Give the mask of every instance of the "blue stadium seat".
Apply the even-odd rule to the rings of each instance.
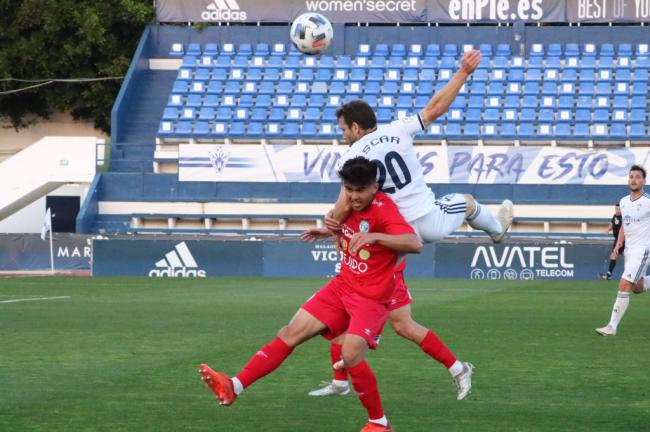
[[[505,109],[502,114],[502,122],[514,122],[517,120],[518,112],[516,109]]]
[[[324,95],[311,95],[309,99],[308,106],[310,107],[319,108],[324,106],[325,104],[325,99]]]
[[[463,138],[468,139],[478,139],[480,135],[480,128],[478,123],[465,123],[463,129]]]
[[[594,122],[607,123],[609,120],[609,110],[607,109],[595,109],[593,113],[592,120]]]
[[[591,119],[590,108],[580,108],[582,109],[577,109],[575,112],[575,122],[578,123],[587,123],[591,121]]]
[[[481,122],[482,109],[478,108],[471,108],[467,110],[464,121],[469,122],[477,123]],[[451,110],[448,115],[448,122],[456,121],[463,122],[463,114],[462,110]]]
[[[572,137],[582,139],[588,139],[590,135],[589,128],[589,124],[587,123],[577,123],[574,125]]]
[[[392,119],[391,110],[387,108],[380,108],[377,112],[377,119],[378,123],[388,123],[392,121]]]
[[[531,58],[536,57],[543,57],[545,53],[544,46],[544,45],[540,43],[536,43],[531,45],[529,50]]]
[[[423,52],[423,48],[421,44],[412,44],[409,46],[408,55],[411,57],[418,57],[422,56]]]
[[[645,109],[632,109],[630,113],[630,122],[635,123],[645,123],[647,120],[647,115]]]
[[[251,111],[251,115],[250,117],[252,121],[261,122],[265,121],[267,118],[266,108],[256,107]]]
[[[555,137],[558,139],[566,139],[570,138],[571,134],[571,127],[570,123],[560,123],[556,125],[555,130]]]
[[[170,49],[169,54],[169,55],[174,56],[182,56],[184,55],[184,51],[183,44],[181,43],[173,43]]]
[[[299,124],[295,123],[285,123],[282,128],[281,130],[281,134],[283,137],[290,138],[296,138],[301,135],[300,134],[299,128]]]
[[[623,43],[618,45],[618,56],[621,57],[631,57],[632,55],[632,48],[631,44],[627,43]]]
[[[520,97],[517,95],[506,95],[504,102],[504,107],[507,108],[518,108],[519,106]]]
[[[367,76],[368,81],[382,81],[384,76],[384,72],[383,69],[370,69],[368,72],[368,78]]]
[[[417,95],[424,95],[430,97],[433,95],[434,90],[432,82],[424,82],[420,81],[419,85],[416,87],[416,91]]]
[[[271,54],[272,58],[274,56],[281,57],[285,55],[286,55],[286,48],[284,44],[282,43],[275,43],[272,50]]]
[[[591,82],[595,81],[595,73],[593,69],[583,69],[582,71],[581,69],[579,76],[579,80],[581,83],[586,82]]]
[[[334,108],[326,108],[323,112],[323,121],[332,122],[333,122],[337,121],[335,111],[337,110]]]
[[[355,81],[362,81],[366,79],[366,71],[365,69],[357,68],[352,68],[350,74],[350,80]]]
[[[632,95],[631,108],[633,109],[637,108],[638,109],[643,108],[641,109],[645,109],[647,106],[647,97],[642,95],[634,95],[633,97]]]
[[[293,93],[294,87],[294,83],[290,81],[280,81],[277,86],[276,93],[279,94],[289,94]]]
[[[629,135],[631,140],[636,140],[647,137],[648,135],[646,132],[646,127],[644,124],[640,123],[632,123],[630,126],[630,131]]]
[[[283,107],[288,107],[290,103],[290,96],[285,94],[277,94],[274,99],[275,101],[274,106]]]
[[[500,113],[499,109],[489,108],[491,109],[486,109],[483,116],[484,121],[493,123],[497,123],[499,121]]]
[[[336,63],[336,67],[339,69],[348,69],[352,67],[352,62],[350,57],[345,55],[342,55],[337,57]]]
[[[552,109],[548,108],[544,108],[539,110],[538,118],[538,122],[543,123],[553,123],[555,120],[555,111]]]
[[[615,109],[611,114],[612,123],[626,123],[627,121],[627,110],[621,109]]]
[[[440,50],[440,46],[437,44],[428,44],[426,48],[425,57],[430,57],[439,58],[440,56],[441,51]]]
[[[176,107],[171,107],[169,106],[164,109],[162,119],[165,120],[177,120],[179,117],[179,109]]]
[[[513,139],[516,137],[516,127],[514,123],[502,123],[500,127],[500,135],[502,138]]]
[[[254,54],[257,56],[262,56],[264,57],[269,55],[270,53],[269,45],[265,43],[258,43],[257,45],[256,43]]]
[[[181,137],[189,137],[192,133],[192,122],[190,121],[180,121],[176,124],[176,128],[173,134],[174,136]]]
[[[326,102],[326,106],[329,107],[338,107],[341,105],[342,97],[339,95],[331,95],[327,98]]]
[[[215,108],[219,103],[219,96],[216,94],[207,94],[204,99],[203,102],[203,107],[211,107]]]
[[[335,138],[336,136],[336,128],[334,124],[328,123],[321,123],[318,130],[318,136],[322,138]]]
[[[159,136],[163,137],[168,136],[172,136],[174,132],[174,122],[170,121],[166,121],[164,120],[160,122],[159,127],[157,134]]]
[[[596,84],[596,95],[599,96],[609,96],[612,92],[611,86],[611,82],[610,81],[604,82],[601,81]]]
[[[227,123],[221,122],[215,122],[215,123],[212,127],[209,133],[211,137],[226,137],[228,133],[228,130]]]
[[[308,123],[302,123],[300,126],[300,136],[304,138],[309,137],[315,137],[317,134],[317,128],[315,123],[311,123],[307,122]]]
[[[413,100],[412,96],[408,95],[403,95],[402,93],[397,99],[397,105],[396,103],[397,108],[405,109],[409,109],[412,108],[413,104]]]
[[[301,121],[303,116],[303,113],[302,109],[291,107],[287,110],[287,121]]]
[[[382,56],[373,56],[370,60],[370,68],[373,69],[384,69],[386,65],[386,57]]]
[[[443,127],[441,123],[433,123],[428,127],[424,133],[425,138],[439,139],[443,137],[442,130],[443,132]]]
[[[539,69],[530,69],[526,72],[525,81],[528,82],[537,82],[537,83],[541,81],[541,73]]]
[[[269,113],[268,120],[271,121],[277,122],[285,120],[286,117],[285,108],[274,107],[270,109]]]
[[[558,111],[557,116],[557,123],[568,123],[572,121],[572,109],[563,109]],[[554,116],[552,110],[549,116],[546,112],[544,115],[545,119],[543,120],[546,122],[552,122]],[[540,120],[541,122],[542,115],[540,111]]]
[[[172,92],[175,93],[187,93],[189,88],[189,82],[187,81],[182,81],[179,80],[175,81],[172,88]]]
[[[207,137],[210,133],[210,126],[208,122],[209,121],[198,121],[194,123],[193,131],[193,135],[199,137]]]
[[[496,56],[506,57],[510,57],[512,53],[511,54],[511,49],[509,44],[498,44],[497,47]]]
[[[183,106],[184,103],[183,99],[183,95],[177,94],[171,94],[168,99],[168,106],[172,106],[177,107]]]
[[[401,68],[404,66],[404,62],[403,58],[391,56],[388,60],[388,64],[387,67],[390,68]]]
[[[307,96],[303,94],[296,94],[291,97],[290,102],[290,106],[295,107],[300,107],[298,108],[306,107],[307,103]]]
[[[271,105],[271,95],[269,94],[259,94],[256,99],[255,105],[256,107],[267,108]]]
[[[525,139],[531,139],[535,136],[533,123],[520,123],[519,126],[519,137]]]
[[[414,108],[420,110],[425,107],[430,99],[430,96],[419,95],[415,97]],[[458,99],[458,98],[459,97],[455,98]]]
[[[460,123],[447,123],[444,128],[445,130],[445,134],[446,138],[458,138],[461,136],[461,132]]]
[[[566,45],[565,50],[565,57],[577,57],[580,53],[578,44],[574,43],[570,43]]]
[[[650,55],[650,52],[649,47],[647,43],[640,43],[635,46],[635,55],[637,58],[642,57],[646,57]]]
[[[233,108],[227,107],[218,107],[216,113],[216,119],[222,121],[228,121],[232,119],[233,118],[232,109]]]
[[[215,111],[213,107],[202,107],[199,112],[199,120],[207,121],[211,121],[214,120],[215,116]]]
[[[306,121],[319,121],[320,119],[321,114],[321,110],[318,108],[308,108],[305,110],[304,119]]]
[[[337,69],[334,71],[333,78],[331,78],[335,81],[339,81],[343,82],[348,80],[349,79],[349,75],[348,70],[344,69]]]
[[[582,82],[584,83],[580,83],[578,94],[581,96],[593,96],[595,92],[595,86],[593,82]]]
[[[520,110],[520,112],[519,119],[521,123],[531,123],[535,122],[536,116],[536,109],[532,108],[524,108]]]
[[[367,102],[370,106],[374,108],[378,107],[379,103],[378,100],[377,95],[371,94],[364,94],[362,99]],[[348,101],[347,97],[345,101]]]
[[[233,119],[241,121],[248,120],[250,115],[249,110],[245,108],[240,107],[236,107],[238,108],[234,109],[234,114]]]
[[[446,56],[450,56],[454,57],[458,56],[458,46],[455,44],[445,44],[444,46],[443,55]]]
[[[534,108],[538,106],[538,100],[537,96],[533,95],[525,95],[522,99],[519,105],[523,108]]]
[[[542,56],[538,57],[530,57],[527,63],[527,65],[528,71],[541,69],[545,67],[545,64]]]
[[[519,69],[515,70],[510,70],[508,76],[508,80],[512,82],[523,82],[525,78],[525,75],[523,70]]]

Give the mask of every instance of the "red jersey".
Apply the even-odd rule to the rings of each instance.
[[[349,241],[356,232],[370,232],[383,233],[391,235],[415,234],[413,229],[405,220],[392,200],[385,193],[377,192],[371,204],[365,209],[359,212],[355,211],[341,224],[341,235],[340,240],[342,256],[342,267],[340,275],[349,287],[366,297],[382,301],[388,301],[395,287],[394,274],[398,256],[397,252],[384,246],[377,244],[360,248],[355,255],[351,255],[348,250]]]

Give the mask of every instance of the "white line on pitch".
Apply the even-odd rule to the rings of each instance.
[[[59,296],[57,297],[53,297],[31,298],[15,299],[0,301],[0,304],[8,303],[12,303],[28,301],[34,301],[49,300],[68,299],[72,297],[70,296]]]

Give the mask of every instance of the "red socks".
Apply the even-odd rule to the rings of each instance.
[[[436,360],[445,365],[448,369],[456,362],[456,358],[453,354],[433,331],[429,330],[429,331],[423,340],[419,345],[423,351]]]
[[[384,417],[384,413],[375,375],[364,359],[362,362],[348,370],[351,377],[353,386],[361,403],[367,410],[369,419],[379,419]]]
[[[333,365],[342,359],[341,355],[342,351],[342,345],[333,343],[330,344],[330,348],[331,364]],[[339,371],[334,370],[334,380],[347,381],[348,379],[348,375],[347,370]]]
[[[292,352],[293,348],[289,347],[284,341],[276,337],[273,341],[260,349],[249,361],[240,373],[236,376],[240,381],[245,389],[256,381],[277,369]]]

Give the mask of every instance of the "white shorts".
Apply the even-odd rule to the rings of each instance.
[[[433,209],[430,212],[410,223],[421,240],[425,243],[436,242],[453,233],[462,225],[466,215],[467,203],[464,194],[453,193],[435,200]]]
[[[624,270],[621,278],[633,283],[635,283],[645,276],[650,262],[650,250],[644,248],[632,250],[626,248],[624,258]]]

